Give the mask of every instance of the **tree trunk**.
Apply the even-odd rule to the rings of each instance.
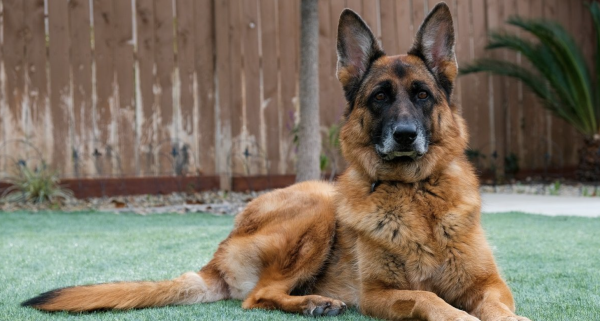
[[[586,138],[583,145],[579,151],[579,164],[577,174],[579,180],[588,182],[592,181],[596,182],[600,182],[600,139]]]
[[[299,182],[309,180],[320,179],[320,163],[321,141],[319,111],[318,49],[319,26],[318,13],[318,4],[317,0],[301,0],[301,27],[300,50],[300,82],[299,86],[300,106],[300,119],[298,137],[299,142],[296,168],[297,172],[296,181]]]

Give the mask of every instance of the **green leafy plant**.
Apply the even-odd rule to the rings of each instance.
[[[600,5],[594,1],[589,7],[593,18],[597,41],[595,69],[592,77],[583,55],[573,38],[559,23],[550,20],[526,19],[517,16],[509,17],[507,23],[533,35],[536,40],[530,40],[523,36],[501,31],[492,32],[486,49],[506,49],[520,53],[530,64],[533,68],[527,68],[512,62],[487,58],[477,60],[460,70],[461,74],[484,72],[517,78],[537,95],[545,107],[558,117],[566,121],[585,136],[584,146],[580,151],[579,178],[583,180],[600,180],[600,156],[593,154],[600,151]]]
[[[23,163],[16,164],[16,174],[8,175],[0,179],[0,181],[11,185],[5,189],[0,198],[0,201],[7,202],[23,202],[42,203],[46,202],[55,203],[60,199],[64,199],[73,197],[72,191],[60,185],[59,177],[57,172],[50,169],[43,163],[35,169],[30,169]]]

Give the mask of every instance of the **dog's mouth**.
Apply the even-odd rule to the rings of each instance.
[[[406,151],[393,151],[389,153],[383,154],[384,153],[379,153],[381,158],[386,161],[395,161],[408,162],[417,160],[424,156],[425,153],[421,153],[416,151],[417,150],[410,150]]]

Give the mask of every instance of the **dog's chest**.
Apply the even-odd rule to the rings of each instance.
[[[373,204],[370,213],[362,213],[360,222],[356,225],[361,232],[361,238],[366,241],[371,249],[367,250],[373,257],[368,259],[379,263],[380,275],[386,277],[386,281],[403,288],[434,291],[436,278],[451,254],[453,241],[456,237],[457,228],[455,224],[460,224],[460,218],[452,216],[452,205],[438,195],[428,193],[420,189],[410,189],[393,186],[382,186],[373,192],[369,199]]]

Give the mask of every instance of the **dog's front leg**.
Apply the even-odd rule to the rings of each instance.
[[[417,320],[440,321],[478,321],[479,319],[451,306],[435,294],[427,291],[398,290],[383,288],[379,289],[375,288],[369,290],[363,291],[360,302],[360,308],[364,314],[379,318],[390,320]]]
[[[479,284],[485,284],[478,289],[477,288],[470,290],[471,299],[474,303],[471,313],[479,318],[483,321],[530,321],[528,318],[519,316],[514,313],[515,309],[514,301],[510,290],[506,284],[498,277],[497,279],[486,282],[482,282]]]

